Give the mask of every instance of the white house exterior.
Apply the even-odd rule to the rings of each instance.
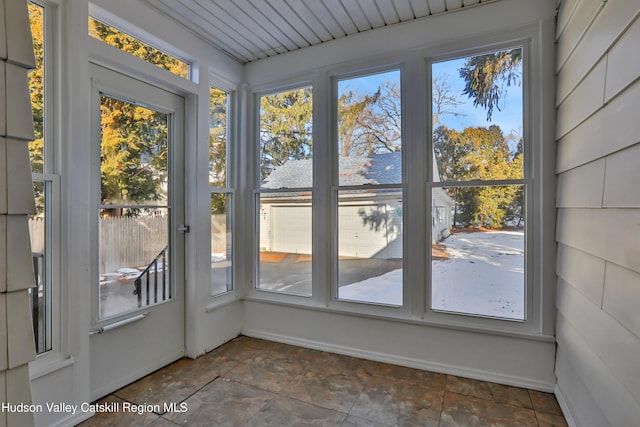
[[[338,256],[343,257],[401,259],[403,244],[403,219],[404,210],[402,196],[397,190],[378,190],[373,193],[347,193],[340,196],[337,222],[338,236],[348,236],[338,241]],[[312,238],[311,234],[312,208],[309,197],[296,193],[273,193],[267,198],[261,198],[259,218],[260,251],[312,254]],[[340,168],[349,185],[392,184],[399,181],[401,152],[340,158]],[[304,186],[311,181],[311,159],[291,160],[278,167],[264,180],[263,188],[282,189]],[[442,188],[434,188],[432,200],[432,243],[438,242],[450,234],[453,201]]]

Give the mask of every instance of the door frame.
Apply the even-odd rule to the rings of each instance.
[[[186,213],[185,193],[186,185],[185,153],[186,113],[187,100],[185,96],[125,74],[104,65],[90,63],[91,89],[91,202],[91,261],[90,266],[91,282],[90,286],[91,306],[90,361],[91,367],[90,396],[93,401],[184,356],[186,349],[186,265],[184,233],[178,232],[178,227],[185,223]],[[169,127],[171,150],[167,167],[170,178],[169,200],[167,204],[170,208],[168,241],[170,261],[171,286],[174,292],[172,300],[140,308],[103,319],[99,318],[99,234],[98,219],[101,206],[100,157],[100,95],[103,91],[108,96],[139,105],[161,112],[170,114],[171,122]],[[96,372],[104,364],[95,361],[104,359],[97,348],[104,347],[100,342],[130,340],[135,333],[133,324],[153,321],[151,313],[162,311],[165,305],[172,306],[175,316],[174,334],[178,334],[171,351],[149,352],[156,355],[151,362],[118,376],[105,375],[108,380],[93,381],[94,376],[100,378]],[[155,94],[181,99],[178,107],[168,108]],[[127,88],[118,87],[123,83]]]

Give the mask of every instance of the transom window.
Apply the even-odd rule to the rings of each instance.
[[[188,63],[151,46],[144,42],[90,16],[88,21],[89,29],[89,35],[108,44],[166,70],[178,76],[188,79],[190,75],[190,67]]]

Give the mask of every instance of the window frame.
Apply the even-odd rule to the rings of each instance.
[[[182,80],[189,81],[196,81],[194,70],[194,61],[190,59],[185,59],[188,55],[178,54],[175,53],[175,48],[170,47],[167,43],[162,42],[147,34],[138,28],[128,23],[121,18],[110,13],[92,3],[89,3],[89,13],[87,17],[87,22],[91,19],[108,26],[130,37],[135,39],[148,46],[174,59],[183,63],[187,66],[187,75],[183,76],[162,68],[158,65],[123,50],[91,35],[88,31],[87,37],[117,50],[145,62]]]
[[[365,57],[344,63],[338,63],[316,70],[313,76],[314,106],[314,199],[313,235],[329,236],[331,243],[314,239],[313,296],[308,299],[287,295],[256,292],[253,282],[245,299],[328,312],[432,327],[542,340],[550,340],[553,324],[552,308],[553,294],[552,273],[546,270],[553,265],[553,232],[553,198],[548,195],[553,190],[548,174],[554,168],[554,151],[549,146],[549,126],[553,124],[553,117],[541,109],[553,96],[552,89],[541,79],[549,69],[550,57],[541,49],[544,44],[537,23],[516,29],[484,32],[475,37],[404,48],[397,53]],[[520,321],[437,312],[430,309],[431,281],[431,266],[426,265],[430,250],[430,229],[425,228],[433,219],[430,203],[432,182],[431,63],[515,46],[523,46],[523,137],[526,141],[524,170],[527,188],[525,199],[526,218],[526,321]],[[405,234],[403,249],[403,307],[391,307],[337,300],[336,262],[333,258],[337,250],[337,201],[333,194],[340,188],[336,185],[337,169],[337,80],[380,72],[397,68],[402,69],[403,123],[404,230],[415,230]],[[254,142],[259,128],[259,95],[301,86],[299,75],[293,74],[289,80],[277,80],[248,88],[253,97],[250,132],[255,132],[249,142],[251,153],[248,162],[255,171],[251,179],[256,180],[258,170],[253,163],[258,159]],[[256,229],[255,204],[256,190],[254,181],[250,204],[254,210],[250,226]],[[254,282],[257,263],[254,249]],[[257,245],[255,231],[252,249]]]
[[[60,45],[58,34],[58,3],[44,0],[29,0],[29,3],[42,8],[43,12],[43,83],[44,87],[43,118],[43,172],[32,172],[32,182],[43,182],[45,189],[45,285],[48,294],[44,302],[48,307],[44,311],[48,318],[47,337],[51,347],[41,352],[36,348],[37,356],[34,363],[36,375],[42,365],[63,359],[63,346],[64,332],[62,315],[63,309],[61,274],[61,248],[61,200],[62,196],[61,188],[59,132],[60,114],[58,106],[58,58],[57,51]]]
[[[237,94],[235,90],[229,88],[229,86],[218,81],[215,77],[211,77],[209,81],[209,90],[216,89],[226,94],[226,132],[225,186],[215,186],[208,180],[208,185],[210,197],[216,194],[225,194],[227,197],[227,211],[226,216],[231,222],[231,273],[230,284],[231,288],[224,292],[214,294],[211,288],[208,296],[216,300],[236,293],[236,247],[237,234],[234,230],[234,225],[236,221],[236,214],[235,210],[237,193],[235,184],[237,180],[235,171],[236,167],[235,138],[237,99]],[[212,269],[210,269],[209,277],[210,277],[209,283],[212,284]],[[211,243],[211,238],[209,238],[209,254],[212,250]],[[210,237],[214,230],[210,230]]]
[[[402,295],[402,304],[398,306],[386,304],[339,298],[338,287],[339,272],[338,267],[339,237],[339,192],[344,191],[363,191],[371,189],[401,189],[402,205],[405,212],[407,204],[407,185],[408,175],[406,163],[407,159],[406,112],[406,60],[394,61],[356,67],[352,67],[348,70],[335,72],[328,75],[331,87],[330,106],[330,134],[329,151],[331,159],[328,166],[325,170],[330,169],[329,177],[331,215],[330,230],[332,237],[330,244],[330,278],[329,303],[330,307],[351,312],[372,313],[382,313],[393,316],[403,316],[409,314],[407,280],[405,279],[407,242],[405,230],[406,224],[403,217],[403,249],[402,268],[403,272]],[[339,119],[338,109],[339,95],[339,82],[386,73],[395,71],[399,72],[401,120],[401,182],[392,184],[339,185],[339,137],[338,133]]]
[[[316,180],[316,146],[317,128],[316,124],[317,98],[316,80],[310,76],[302,76],[291,80],[285,83],[279,82],[272,85],[265,85],[254,89],[252,104],[254,113],[250,115],[254,120],[253,133],[250,139],[251,155],[253,161],[251,179],[251,192],[249,205],[252,209],[251,218],[251,227],[252,233],[251,246],[252,268],[251,280],[247,295],[265,300],[288,302],[296,305],[315,306],[318,298],[316,291],[315,268],[315,231],[312,224],[312,240],[311,291],[310,295],[283,292],[260,288],[260,227],[259,216],[261,194],[270,194],[298,192],[311,194],[312,219],[314,217],[316,192],[317,185]],[[261,121],[260,117],[262,97],[306,88],[310,88],[312,95],[312,139],[314,147],[312,152],[313,178],[312,187],[305,187],[270,189],[261,187],[260,169],[261,165],[260,135]]]
[[[478,180],[437,182],[433,181],[434,158],[432,154],[434,149],[432,120],[425,120],[426,156],[427,171],[425,184],[426,192],[426,201],[430,202],[433,188],[511,185],[520,185],[524,186],[525,234],[524,284],[525,289],[524,320],[501,318],[465,313],[442,312],[431,308],[432,282],[432,268],[431,251],[427,249],[425,302],[423,317],[426,321],[458,327],[478,328],[498,332],[512,332],[528,334],[540,329],[541,324],[539,295],[543,284],[535,282],[535,271],[539,262],[536,257],[534,241],[540,242],[540,237],[535,234],[539,227],[541,206],[536,206],[534,195],[541,184],[535,177],[540,175],[535,173],[543,159],[535,157],[534,145],[542,144],[541,140],[534,137],[533,103],[534,83],[531,71],[535,48],[532,35],[503,40],[470,46],[468,42],[465,47],[460,49],[453,49],[451,45],[438,48],[439,52],[424,56],[425,79],[427,84],[426,119],[432,116],[431,87],[433,63],[471,56],[480,55],[511,48],[521,47],[523,58],[522,63],[523,129],[522,136],[525,142],[523,148],[523,175],[521,179],[509,180]],[[428,223],[433,220],[431,210],[426,208]],[[431,227],[426,230],[426,236],[431,241]]]

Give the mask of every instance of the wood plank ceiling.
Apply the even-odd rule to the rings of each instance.
[[[239,61],[245,63],[295,50],[377,28],[423,17],[499,0],[146,0],[151,4],[166,14],[194,31],[201,37]]]

